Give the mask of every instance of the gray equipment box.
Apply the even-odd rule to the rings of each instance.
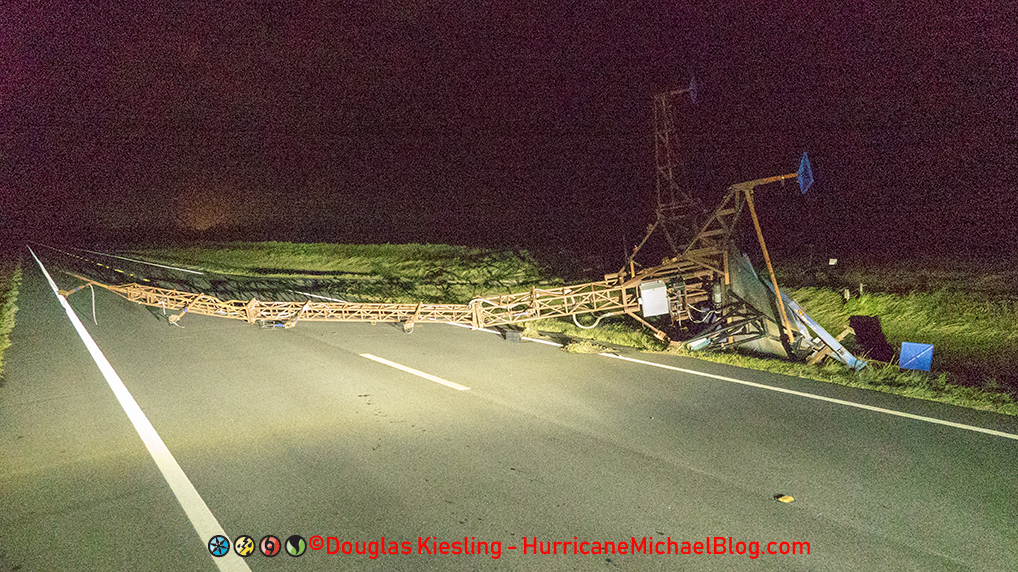
[[[663,281],[655,281],[640,284],[639,289],[640,297],[639,302],[641,306],[643,317],[649,317],[667,314],[669,313],[669,303],[666,285]]]

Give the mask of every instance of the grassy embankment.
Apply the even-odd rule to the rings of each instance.
[[[452,303],[462,303],[482,294],[506,293],[538,284],[560,283],[527,252],[504,252],[447,245],[395,244],[373,245],[301,244],[273,242],[195,245],[188,247],[136,251],[131,254],[141,258],[173,264],[188,268],[249,277],[299,277],[308,276],[333,277],[364,284],[356,286],[353,298],[366,301]]]
[[[780,280],[813,318],[834,335],[848,325],[849,315],[879,315],[888,341],[897,348],[903,340],[935,344],[933,373],[902,371],[896,365],[874,363],[858,374],[831,360],[821,367],[736,353],[690,352],[679,347],[665,348],[634,321],[623,317],[607,320],[595,329],[582,329],[565,320],[546,320],[528,324],[528,335],[545,332],[650,351],[662,351],[717,362],[1010,414],[1018,416],[1018,380],[1010,370],[1018,351],[1018,303],[1006,297],[1012,277],[984,272],[976,280],[968,269],[949,268],[942,272],[866,268],[847,271],[834,278],[827,274],[810,276],[796,269],[785,269]],[[298,245],[283,243],[246,243],[143,252],[139,255],[200,268],[249,275],[297,275],[309,273],[411,280],[420,286],[406,293],[407,301],[462,303],[477,295],[513,291],[530,284],[557,282],[526,253],[505,253],[440,245]],[[845,304],[840,295],[842,288],[854,283],[855,296]],[[858,297],[858,282],[866,283],[864,296]],[[573,351],[589,351],[597,349],[583,344]],[[854,351],[851,336],[845,344]]]
[[[15,324],[15,317],[17,310],[16,303],[22,276],[20,267],[18,264],[0,259],[0,384],[3,379],[3,355],[10,344],[9,336]]]

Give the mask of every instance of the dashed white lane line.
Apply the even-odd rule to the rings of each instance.
[[[204,272],[176,267],[149,262],[116,255],[93,251],[85,249],[75,249],[94,254],[114,258],[141,264],[179,271],[181,272],[195,274],[204,275]]]
[[[973,431],[1010,439],[1018,440],[1018,435],[990,429],[892,410],[839,399],[816,395],[804,392],[761,384],[753,382],[666,365],[607,353],[601,353],[602,356],[689,374],[753,387],[813,399],[901,417]]]
[[[215,535],[226,535],[223,529],[168,449],[165,444],[107,359],[101,351],[64,297],[58,294],[58,288],[41,262],[29,248],[31,253],[80,337],[130,420],[193,526],[201,539],[201,550],[210,556],[222,572],[250,572],[249,566],[233,551],[220,558],[213,558],[208,552],[206,543]]]
[[[359,354],[360,356],[371,360],[381,364],[389,366],[433,382],[461,391],[469,390],[471,388],[435,376],[370,354]]]
[[[341,299],[324,296],[298,291],[291,290],[289,291],[300,294],[305,296],[310,297],[328,300],[341,303],[347,303],[346,301]]]

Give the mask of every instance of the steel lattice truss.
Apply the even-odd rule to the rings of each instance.
[[[623,274],[607,275],[603,281],[552,288],[534,288],[525,292],[476,298],[467,304],[391,303],[363,303],[332,301],[305,301],[222,300],[209,295],[137,284],[108,285],[77,275],[73,275],[85,282],[108,290],[130,301],[176,313],[168,317],[173,324],[187,313],[242,320],[255,324],[292,327],[301,321],[378,322],[402,323],[409,332],[418,323],[453,323],[467,325],[475,328],[519,324],[533,320],[586,315],[607,315],[628,314],[640,320],[639,285],[645,281],[674,279],[683,285],[674,313],[680,321],[687,305],[703,302],[708,294],[697,286],[700,275],[714,272],[689,261],[674,261],[669,264],[642,272],[638,277],[628,277]],[[687,289],[684,281],[693,281]],[[61,291],[64,296],[74,291]]]
[[[249,300],[221,300],[213,296],[137,284],[108,285],[75,274],[86,283],[104,288],[132,302],[180,313],[168,317],[175,324],[185,313],[190,313],[291,327],[302,321],[387,322],[401,323],[409,330],[417,323],[454,323],[478,327],[517,324],[533,320],[564,317],[586,314],[636,314],[639,310],[638,286],[642,281],[639,277],[623,283],[617,274],[611,280],[554,288],[535,288],[525,292],[476,298],[467,304],[407,304],[310,301],[300,302]],[[664,274],[676,275],[677,267]],[[704,296],[694,296],[698,300]]]
[[[694,235],[705,214],[703,205],[692,195],[685,172],[685,162],[674,103],[677,97],[692,92],[691,88],[670,90],[655,95],[654,102],[655,157],[657,202],[655,228],[660,228],[673,253],[678,254]]]
[[[476,309],[479,325],[497,325],[518,323],[537,319],[554,318],[585,314],[636,311],[639,306],[635,286],[604,281],[551,289],[533,289],[529,292],[478,298],[471,302],[471,307]]]

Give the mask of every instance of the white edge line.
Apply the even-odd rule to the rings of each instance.
[[[442,385],[461,391],[469,390],[470,388],[438,377],[376,356],[365,353],[358,355],[384,365],[386,365]]]
[[[451,322],[445,322],[450,325],[469,329],[475,331],[479,331],[497,334],[502,334],[496,330],[484,328],[477,328],[468,325]],[[547,345],[558,347],[563,347],[563,344],[552,341],[526,337],[521,337],[522,340],[530,341]]]
[[[72,247],[67,247],[75,250],[79,250],[83,252],[120,259],[142,264],[180,271],[182,272],[196,274],[204,275],[204,272],[197,271],[153,263],[110,254]],[[67,254],[69,254],[60,250],[60,249],[40,243],[35,243],[50,249]]]
[[[208,554],[207,543],[214,535],[226,535],[222,527],[196,490],[121,379],[85,328],[66,299],[58,293],[58,288],[41,262],[29,246],[30,251],[75,329],[85,345],[149,452],[202,541],[202,549]],[[217,558],[210,556],[222,571],[250,572],[249,566],[232,550],[225,556]]]
[[[75,248],[79,250],[93,254],[110,257],[142,264],[180,271],[182,272],[202,275],[206,274],[204,272],[186,269],[134,259],[126,257],[115,255],[85,249]]]
[[[968,430],[1011,439],[1018,440],[1018,435],[990,429],[892,410],[864,404],[802,392],[794,390],[766,385],[753,382],[686,369],[607,353],[602,353],[598,355],[680,372],[744,385],[808,398],[882,413],[942,425]]]

